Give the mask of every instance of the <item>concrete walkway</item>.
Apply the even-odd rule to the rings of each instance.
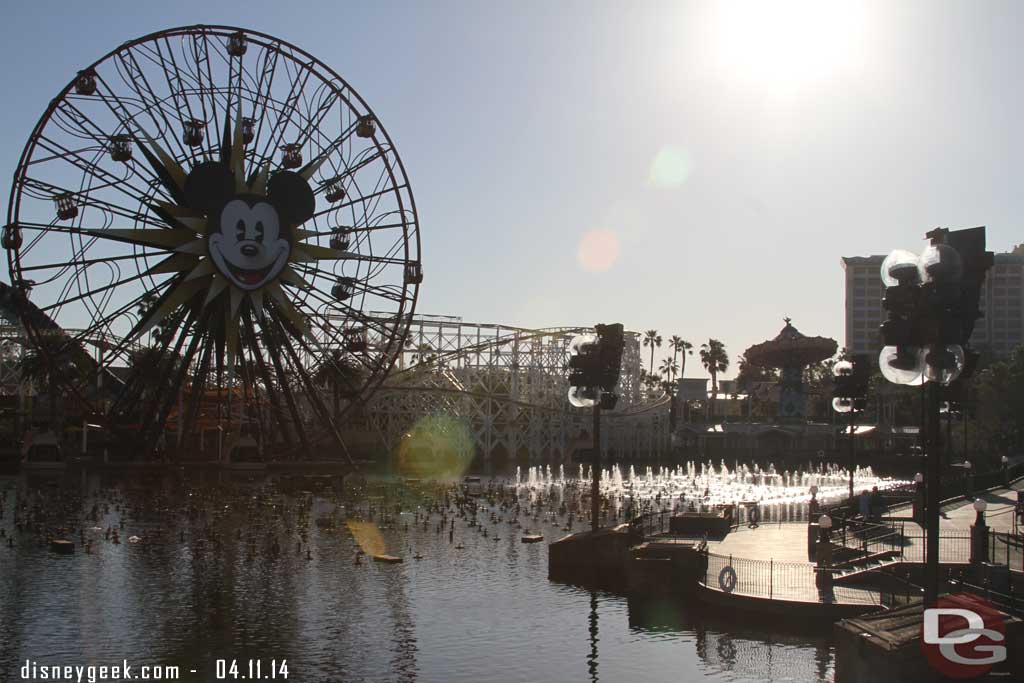
[[[730,533],[723,539],[715,541],[708,540],[708,550],[712,553],[757,560],[775,560],[789,562],[808,562],[807,524],[802,522],[766,524],[753,529],[742,527]]]
[[[879,604],[878,591],[862,587],[836,586],[825,595],[815,587],[813,562],[809,561],[806,522],[785,523],[767,523],[754,528],[740,527],[721,539],[707,541],[709,554],[720,556],[709,562],[709,590],[719,591],[717,575],[727,564],[734,569],[736,584],[732,594],[766,597],[765,586],[769,585],[773,600],[841,604]],[[967,563],[970,556],[970,528],[976,516],[972,501],[960,500],[943,506],[940,524],[940,563]],[[1018,491],[1024,489],[1024,478],[1012,485],[979,494],[988,504],[986,520],[991,529],[1001,534],[1010,534],[1013,529],[1013,517]],[[923,528],[911,519],[908,506],[903,516],[898,509],[890,512],[889,523],[902,526],[904,534],[903,561],[922,562],[924,558],[925,532]],[[995,561],[1008,563],[1012,569],[1024,570],[1021,546],[1003,541],[1004,536],[995,538]],[[849,547],[857,547],[861,540],[851,534],[847,539]]]
[[[802,522],[788,523],[767,523],[755,528],[740,527],[727,535],[723,540],[708,540],[708,551],[721,555],[730,555],[750,559],[807,562],[807,525]],[[939,534],[948,538],[941,549],[947,557],[941,561],[955,562],[959,556],[969,556],[968,537],[976,516],[972,501],[961,500],[951,503],[943,508]],[[1000,488],[980,495],[988,504],[986,519],[988,526],[999,533],[1012,532],[1013,514],[1017,492],[1024,489],[1024,479],[1007,488]],[[905,560],[922,562],[924,529],[907,515],[889,517],[892,522],[902,523],[908,542],[905,552]],[[1006,544],[1000,542],[997,557],[1001,561],[1005,554]],[[1020,564],[1011,563],[1012,568],[1021,569]],[[1014,557],[1012,548],[1010,558]]]

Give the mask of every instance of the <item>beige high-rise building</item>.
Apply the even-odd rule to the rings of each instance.
[[[977,350],[986,350],[997,356],[1005,356],[1024,342],[1024,244],[1009,253],[995,253],[994,266],[988,271],[978,305],[986,315],[977,322],[970,341],[971,347]],[[866,257],[843,257],[841,261],[845,272],[845,346],[850,353],[877,355],[882,345],[878,328],[886,317],[882,304],[885,289],[880,278],[880,268],[885,256],[875,255]]]

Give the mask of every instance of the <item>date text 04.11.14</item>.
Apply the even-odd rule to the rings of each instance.
[[[238,660],[232,660],[217,659],[216,664],[216,679],[221,680],[287,680],[289,672],[286,659],[279,660],[273,659],[266,661],[258,659]]]

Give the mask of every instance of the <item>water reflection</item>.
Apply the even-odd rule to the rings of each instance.
[[[820,681],[832,680],[834,673],[834,650],[831,638],[831,624],[791,622],[775,617],[725,613],[687,602],[686,598],[647,598],[629,598],[629,627],[634,633],[670,638],[683,634],[692,634],[697,655],[710,673],[728,674],[728,680],[797,680]]]
[[[0,546],[0,680],[15,680],[25,658],[52,664],[171,664],[199,670],[195,680],[213,680],[216,659],[287,659],[292,680],[398,681],[673,680],[765,680],[778,679],[820,681],[831,677],[831,646],[818,635],[773,635],[770,627],[739,623],[672,601],[643,602],[548,582],[546,543],[522,544],[519,538],[528,527],[551,540],[562,535],[567,520],[551,500],[509,487],[477,499],[459,499],[455,489],[422,482],[371,481],[342,491],[328,478],[169,471],[123,478],[97,474],[0,479],[0,532],[14,538],[14,547]],[[402,565],[353,560],[359,548],[344,520],[358,520],[374,525],[386,552],[404,557]],[[78,546],[74,555],[57,555],[48,550],[46,538],[57,527]]]
[[[598,671],[598,635],[599,631],[598,622],[598,604],[596,592],[591,591],[590,596],[589,630],[590,638],[590,652],[587,657],[587,665],[591,680],[595,682],[599,680]]]

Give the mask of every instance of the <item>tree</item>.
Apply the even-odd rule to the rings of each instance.
[[[76,378],[81,379],[89,371],[89,357],[80,347],[72,346],[65,338],[48,336],[41,339],[41,344],[25,353],[20,362],[20,374],[22,378],[31,382],[38,388],[44,387],[49,399],[49,419],[51,428],[56,429],[57,402],[60,382],[74,383]]]
[[[670,382],[674,380],[675,376],[679,369],[678,363],[672,358],[664,358],[659,368],[660,373],[668,378]]]
[[[773,412],[769,389],[764,383],[778,382],[778,371],[774,368],[766,368],[752,364],[746,359],[744,355],[740,355],[737,359],[738,372],[735,384],[736,393],[746,393],[748,397],[747,402],[747,410],[748,418],[756,415],[760,417],[771,417]]]
[[[978,372],[972,380],[968,404],[974,404],[976,416],[969,431],[970,447],[974,461],[988,452],[993,461],[997,461],[999,456],[1019,452],[1024,446],[1024,347],[1018,347],[1007,359],[992,363],[990,367]]]
[[[651,350],[650,363],[650,370],[653,374],[654,368],[654,352],[656,347],[661,347],[663,340],[656,330],[652,329],[645,332],[643,342],[643,346],[647,347],[649,346]]]
[[[835,363],[843,357],[840,355],[835,357],[812,363],[804,368],[803,373],[804,393],[807,398],[807,416],[827,419],[831,418],[832,404],[832,391],[834,383],[833,370]]]
[[[713,406],[717,393],[718,388],[717,381],[717,375],[727,370],[729,366],[729,359],[724,344],[720,341],[711,337],[707,343],[702,344],[699,355],[703,365],[711,377],[712,383],[711,410],[713,414]]]
[[[740,355],[737,359],[737,363],[738,373],[736,379],[736,385],[737,391],[747,392],[755,387],[756,384],[762,382],[770,382],[778,380],[778,371],[774,368],[766,368],[752,364],[746,359],[744,355]]]
[[[693,355],[693,345],[689,342],[674,334],[669,341],[669,345],[673,352],[673,360],[675,360],[678,354],[682,354],[682,362],[680,368],[679,377],[685,377],[686,354]]]
[[[649,391],[653,392],[660,388],[662,384],[662,378],[660,374],[652,372],[646,374],[644,381]]]
[[[434,364],[437,359],[437,355],[429,344],[425,343],[419,345],[416,352],[411,355],[411,361],[413,365],[428,367]]]
[[[340,414],[340,397],[342,393],[351,394],[358,389],[362,379],[360,368],[351,358],[338,349],[332,349],[320,365],[313,380],[330,388],[332,396],[334,418],[337,420]]]

